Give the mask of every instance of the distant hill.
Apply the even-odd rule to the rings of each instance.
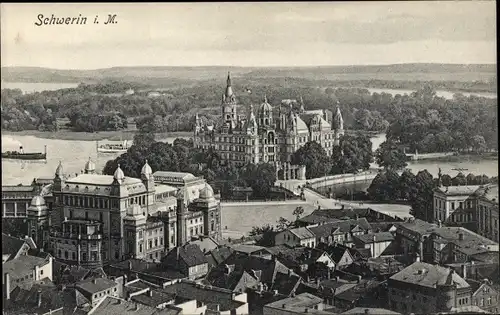
[[[179,80],[185,82],[212,79],[220,80],[229,70],[236,77],[257,78],[286,77],[333,80],[397,80],[420,81],[489,81],[496,77],[496,65],[484,64],[463,65],[457,64],[396,64],[392,65],[340,66],[294,67],[228,67],[222,66],[200,67],[119,67],[91,70],[63,70],[33,67],[1,67],[1,79],[8,82],[72,83],[92,82],[110,79],[131,80],[129,81],[162,79]]]

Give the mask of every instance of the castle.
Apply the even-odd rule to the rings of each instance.
[[[95,164],[89,159],[85,166],[85,172],[73,178],[66,178],[63,174],[63,167],[61,162],[56,170],[51,190],[53,201],[51,209],[45,204],[45,199],[41,196],[34,196],[27,211],[28,227],[30,235],[40,247],[52,253],[57,260],[67,264],[95,268],[110,263],[129,258],[134,258],[158,261],[172,248],[183,245],[193,239],[205,237],[211,237],[217,240],[221,238],[221,221],[220,202],[216,197],[212,189],[203,178],[197,178],[188,173],[160,172],[163,178],[168,178],[177,185],[169,185],[156,181],[151,168],[146,160],[141,172],[141,179],[126,177],[119,165],[113,175],[95,175]]]
[[[227,163],[240,166],[250,163],[275,163],[279,165],[285,165],[290,162],[291,155],[306,143],[310,141],[317,141],[324,149],[330,156],[334,146],[338,145],[340,137],[344,134],[343,119],[337,104],[333,116],[330,110],[305,110],[303,101],[289,100],[284,100],[277,106],[270,105],[264,96],[264,101],[255,112],[252,104],[248,110],[244,105],[239,104],[232,88],[231,76],[228,72],[226,91],[222,96],[220,120],[213,126],[204,126],[198,115],[196,117],[194,135],[194,147],[205,149],[212,148],[220,155],[221,159]]]

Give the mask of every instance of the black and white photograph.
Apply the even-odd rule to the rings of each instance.
[[[291,315],[299,314],[360,315],[500,314],[497,60],[496,1],[393,1],[105,3],[0,3],[2,196],[2,313],[6,315]]]

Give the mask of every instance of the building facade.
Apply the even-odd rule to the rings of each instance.
[[[433,198],[434,218],[435,222],[441,222],[444,224],[452,226],[461,226],[478,233],[496,242],[499,242],[499,223],[498,184],[491,184],[482,186],[459,186],[439,187],[434,190]]]
[[[63,165],[59,164],[51,187],[52,209],[48,209],[40,196],[34,197],[28,211],[28,227],[38,244],[44,244],[57,260],[68,264],[92,268],[129,258],[134,258],[159,261],[167,251],[202,235],[217,239],[221,238],[220,203],[207,183],[198,181],[196,186],[181,186],[177,187],[156,183],[151,168],[146,160],[141,172],[141,179],[126,177],[119,165],[113,175],[95,175],[95,166],[90,160],[85,167],[85,173],[72,178],[63,177]],[[173,176],[182,177],[190,174],[176,172]]]
[[[233,91],[231,77],[228,73],[226,90],[222,96],[220,120],[214,126],[205,126],[196,114],[194,137],[194,145],[199,148],[206,149],[211,148],[218,152],[222,160],[234,165],[239,166],[249,163],[282,163],[289,162],[292,154],[306,143],[310,141],[315,141],[322,145],[329,156],[334,146],[338,145],[340,136],[344,135],[343,119],[338,105],[333,116],[330,111],[322,110],[305,111],[303,101],[285,100],[276,107],[269,104],[266,97],[261,105],[254,111],[253,104],[248,108],[239,103]]]

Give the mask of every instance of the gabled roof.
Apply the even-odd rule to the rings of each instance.
[[[208,253],[216,249],[219,245],[212,237],[204,237],[197,240],[191,242],[191,244],[194,244],[198,246],[204,253]]]
[[[392,315],[401,315],[401,313],[395,312],[387,309],[379,308],[373,308],[357,307],[342,313],[339,315]]]
[[[192,267],[208,263],[208,262],[204,254],[201,250],[199,246],[195,244],[185,244],[187,245],[177,247],[171,250],[162,260],[164,262],[168,265],[175,266],[178,258],[182,260],[188,267]]]
[[[302,222],[310,224],[314,224],[330,222],[335,222],[340,221],[339,219],[335,218],[329,218],[321,215],[315,214],[314,213],[314,212],[310,214],[298,219],[299,222]]]
[[[2,255],[6,255],[9,254],[13,256],[17,255],[17,254],[20,250],[25,243],[26,245],[26,241],[6,234],[2,233]]]
[[[234,251],[232,248],[226,246],[222,246],[217,248],[210,252],[210,254],[206,255],[206,256],[208,260],[212,265],[212,266],[216,266],[218,265],[228,258]]]
[[[464,185],[462,186],[444,186],[436,188],[436,191],[449,196],[457,196],[466,195],[466,196],[474,194],[481,186],[479,185]]]
[[[275,255],[288,267],[293,269],[299,265],[307,264],[308,265],[315,263],[325,252],[319,249],[306,247],[290,247],[286,245],[278,245],[267,249]]]
[[[317,247],[323,250],[329,255],[335,263],[339,262],[346,252],[350,255],[352,256],[348,249],[346,247],[337,245],[338,246],[330,245],[330,246],[323,243],[320,243]]]
[[[289,270],[286,266],[277,259],[268,259],[256,256],[249,256],[245,254],[234,252],[220,265],[216,268],[224,268],[224,265],[233,265],[237,268],[240,268],[246,271],[250,274],[252,274],[252,270],[257,271],[261,271],[261,276],[260,280],[264,283],[271,284],[274,280],[277,273],[281,273],[288,274]]]
[[[391,277],[390,279],[411,284],[434,288],[438,285],[452,284],[450,280],[458,286],[458,288],[466,288],[470,286],[465,280],[456,273],[450,269],[436,265],[433,265],[422,262],[416,262],[401,271]]]
[[[243,291],[247,288],[252,287],[259,283],[259,279],[255,278],[244,270],[240,269],[232,271],[228,274],[221,268],[215,268],[205,277],[205,282],[213,286],[230,290],[234,292],[239,290]]]

